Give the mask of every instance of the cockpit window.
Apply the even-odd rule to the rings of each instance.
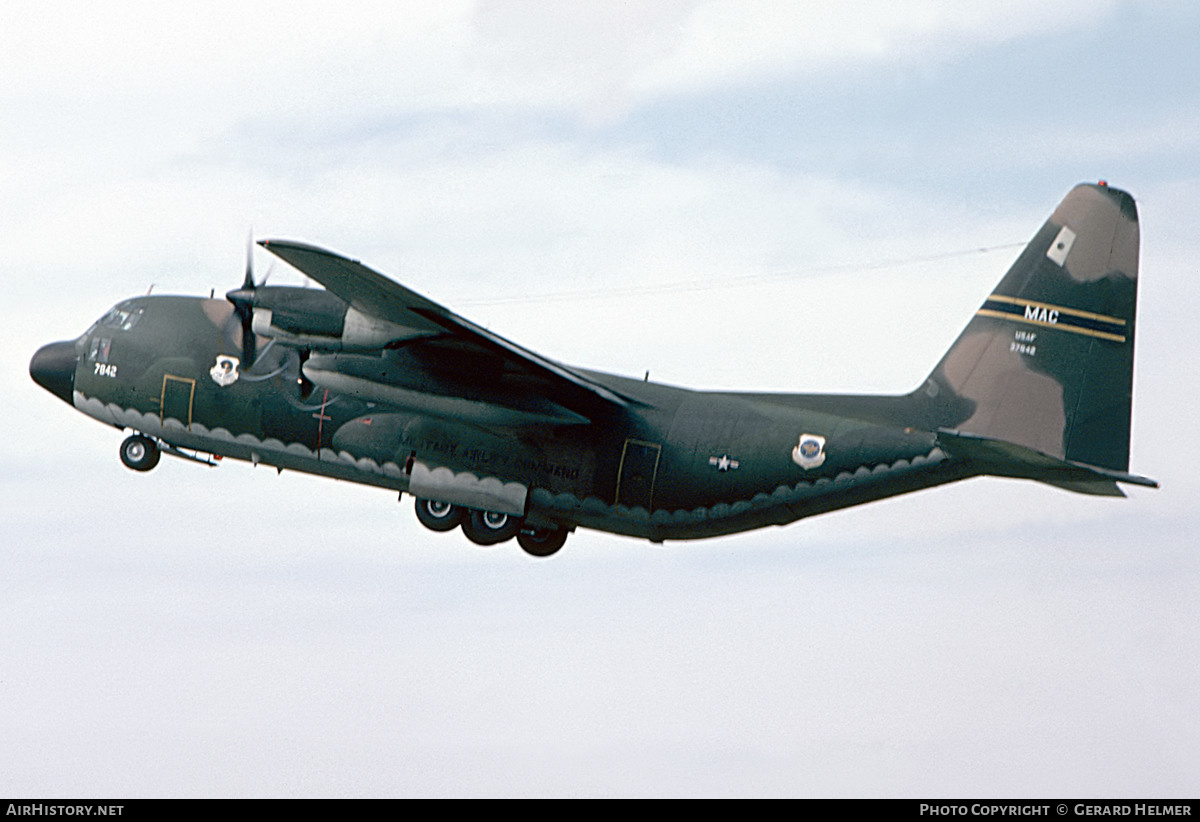
[[[144,307],[131,307],[119,305],[111,309],[98,323],[99,327],[112,328],[127,331],[133,328],[141,318]]]

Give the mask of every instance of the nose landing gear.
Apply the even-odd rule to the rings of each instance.
[[[141,434],[136,434],[129,437],[122,442],[119,453],[122,463],[127,467],[133,470],[143,472],[151,470],[158,464],[161,454],[160,450],[155,441]]]

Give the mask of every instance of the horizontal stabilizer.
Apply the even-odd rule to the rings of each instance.
[[[1128,483],[1154,488],[1159,487],[1157,481],[1141,476],[1057,458],[1016,443],[969,433],[942,429],[936,433],[937,445],[953,457],[977,463],[981,473],[998,476],[1030,479],[1078,493],[1109,496],[1125,496],[1116,483]]]

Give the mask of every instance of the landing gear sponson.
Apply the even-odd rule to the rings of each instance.
[[[440,501],[417,498],[415,508],[417,518],[426,528],[438,532],[447,532],[459,527],[470,541],[481,546],[492,546],[515,538],[522,549],[533,557],[550,557],[565,544],[569,532],[564,528],[526,526],[523,518],[503,513],[470,509]],[[161,449],[155,440],[136,432],[122,442],[119,452],[122,463],[130,469],[141,472],[149,471],[157,465],[161,456]]]

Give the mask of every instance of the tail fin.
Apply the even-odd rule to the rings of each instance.
[[[1103,184],[1075,186],[1037,233],[916,394],[934,426],[971,438],[1000,441],[1073,464],[1101,469],[1097,474],[1124,480],[1128,473],[1139,234],[1136,204],[1128,193]]]

